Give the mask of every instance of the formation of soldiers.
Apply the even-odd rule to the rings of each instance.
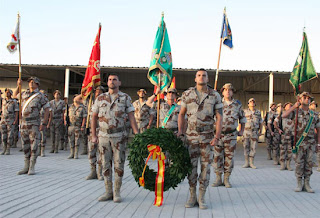
[[[222,99],[218,92],[208,86],[209,79],[207,73],[204,69],[200,69],[195,76],[196,85],[183,92],[182,96],[178,99],[179,94],[175,88],[168,89],[164,100],[160,102],[159,123],[161,128],[167,128],[183,140],[189,152],[193,171],[188,176],[190,197],[184,207],[193,207],[198,203],[200,209],[206,209],[205,195],[209,182],[211,165],[213,166],[216,177],[212,187],[224,186],[231,189],[230,177],[234,166],[234,153],[236,148],[238,136],[242,136],[244,151],[244,168],[256,169],[254,162],[258,141],[265,123],[268,159],[273,160],[276,165],[280,164],[280,170],[292,170],[290,163],[293,158],[296,164],[295,174],[297,178],[297,192],[304,190],[311,193],[310,178],[313,167],[317,161],[320,169],[320,152],[315,153],[320,147],[320,123],[319,114],[315,112],[317,105],[307,91],[300,94],[295,104],[288,102],[283,105],[272,103],[263,121],[260,111],[256,107],[256,101],[253,97],[248,100],[248,109],[243,110],[241,102],[233,98],[236,89],[229,82],[221,88]],[[73,104],[69,105],[62,98],[59,89],[53,93],[54,99],[49,102],[47,94],[39,90],[40,80],[34,76],[28,79],[29,89],[22,93],[22,117],[20,131],[25,160],[24,168],[17,173],[35,175],[35,165],[38,155],[45,156],[46,136],[46,129],[50,129],[52,141],[51,153],[58,153],[60,143],[60,149],[67,149],[66,143],[69,142],[70,152],[69,159],[78,159],[80,141],[85,140],[83,153],[87,153],[90,165],[90,174],[85,178],[104,180],[106,192],[97,200],[102,201],[112,200],[117,203],[122,201],[120,193],[124,171],[125,155],[130,126],[134,135],[153,127],[157,114],[155,99],[160,90],[148,98],[146,90],[140,89],[137,93],[139,99],[132,103],[130,96],[118,90],[121,84],[119,76],[115,74],[110,74],[107,81],[108,92],[101,85],[94,90],[94,101],[92,105],[88,105],[78,94],[73,97]],[[3,149],[2,154],[10,154],[10,147],[16,144],[14,135],[19,121],[19,108],[17,99],[22,81],[18,80],[16,90],[6,89],[2,105],[1,126]],[[297,148],[294,156],[292,147],[293,140],[297,142]],[[90,133],[84,132],[89,124]],[[295,118],[298,124],[295,134]],[[196,188],[199,180],[198,196]],[[168,160],[171,154],[165,153]],[[91,117],[87,125],[87,116]],[[198,173],[198,161],[201,166]]]

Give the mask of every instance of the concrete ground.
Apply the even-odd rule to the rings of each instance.
[[[67,160],[69,151],[61,151],[57,154],[49,154],[50,145],[47,146],[46,157],[39,157],[36,166],[36,175],[32,176],[15,174],[23,167],[23,154],[16,148],[12,150],[11,155],[0,156],[0,217],[116,217],[201,217],[320,217],[320,174],[314,167],[314,173],[311,178],[311,185],[316,193],[310,194],[305,192],[297,193],[293,191],[296,186],[294,171],[280,171],[278,166],[273,165],[273,162],[266,159],[265,144],[259,143],[255,163],[258,169],[242,168],[244,160],[242,145],[238,146],[235,157],[235,167],[231,177],[232,188],[219,187],[217,188],[209,187],[206,196],[206,200],[209,206],[208,210],[201,210],[197,207],[185,209],[184,205],[189,196],[188,190],[189,186],[186,178],[175,190],[171,189],[164,193],[164,199],[163,206],[159,207],[153,206],[154,193],[139,187],[134,180],[127,162],[121,192],[123,202],[117,204],[112,201],[98,202],[97,198],[105,192],[103,181],[93,180],[84,180],[89,173],[90,168],[87,156],[81,155],[79,160]],[[211,170],[210,185],[214,180],[215,176]]]

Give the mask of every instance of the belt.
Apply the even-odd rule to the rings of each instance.
[[[196,127],[196,131],[199,132],[201,132],[209,130],[213,130],[213,127],[211,126],[205,126],[203,127]]]
[[[236,129],[232,129],[234,130],[225,131],[221,131],[221,134],[225,134],[224,135],[232,133],[238,130]]]
[[[100,126],[99,131],[102,132],[106,132],[108,134],[112,134],[121,132],[125,131],[125,128],[124,127],[116,128],[109,129],[105,128],[101,128]]]
[[[41,118],[37,117],[25,117],[27,118],[22,118],[23,121],[31,121],[38,120]]]

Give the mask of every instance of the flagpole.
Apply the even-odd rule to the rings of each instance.
[[[161,127],[160,126],[160,93],[158,93],[157,98],[157,128]],[[158,77],[158,86],[160,89],[161,91],[161,73],[159,69],[158,74],[159,74]]]
[[[93,91],[91,90],[89,102],[88,106],[88,114],[86,122],[86,129],[90,128],[89,127],[90,114],[89,113],[91,111],[92,99],[93,95]]]
[[[19,80],[21,80],[22,73],[21,62],[21,52],[20,35],[20,15],[18,11],[18,39],[19,56]],[[22,101],[21,84],[19,84],[19,120],[21,124],[22,112],[22,107],[21,103]]]
[[[221,36],[220,42],[219,53],[217,67],[215,79],[214,90],[217,90],[217,86],[219,71],[220,58],[221,54],[222,41],[222,37]]]

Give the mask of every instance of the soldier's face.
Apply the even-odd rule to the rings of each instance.
[[[208,82],[209,81],[208,76],[206,71],[198,71],[196,74],[195,81],[197,85],[206,85]]]
[[[168,92],[166,96],[168,100],[174,101],[176,98],[176,94],[173,92]]]
[[[38,88],[38,84],[36,83],[32,80],[30,80],[29,85],[30,90],[31,89],[35,89]]]
[[[277,105],[272,105],[271,108],[271,110],[275,110],[276,106]]]
[[[255,101],[251,100],[248,105],[250,107],[255,107],[256,104]]]
[[[143,91],[139,91],[138,96],[139,94],[139,98],[144,98],[146,96],[144,92]]]
[[[109,88],[111,89],[115,89],[119,88],[119,87],[121,84],[121,82],[120,82],[118,77],[115,75],[111,75],[108,77],[108,81],[107,83]]]
[[[55,100],[56,99],[60,99],[60,95],[57,91],[54,95]]]
[[[233,96],[233,92],[232,89],[225,88],[225,90],[224,88],[222,93],[225,98],[231,98]]]
[[[101,94],[103,93],[102,90],[99,89],[95,91],[95,97],[97,97]]]
[[[11,96],[11,95],[10,91],[6,91],[6,97],[10,98]]]
[[[291,104],[287,104],[285,107],[285,109],[286,111],[290,109],[291,108]]]
[[[311,100],[310,97],[307,96],[303,96],[300,98],[300,102],[301,104],[306,106],[309,105]]]

